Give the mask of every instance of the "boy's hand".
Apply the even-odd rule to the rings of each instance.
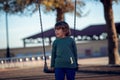
[[[54,70],[53,66],[51,69],[52,70]]]

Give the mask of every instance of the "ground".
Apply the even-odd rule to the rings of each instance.
[[[111,65],[100,65],[96,64],[98,65],[93,64],[95,65],[91,64],[93,65],[88,64],[84,63],[86,64],[81,64],[80,63],[79,68],[76,74],[75,80],[120,80],[120,66],[118,65],[115,66]],[[0,70],[0,80],[55,80],[54,77],[54,73],[44,73],[43,71],[43,67],[41,66],[42,67],[26,68],[22,68],[20,69],[16,68],[4,69]],[[87,60],[88,62],[94,60],[92,59],[88,59],[90,60],[84,59],[86,60],[81,60],[83,61]]]

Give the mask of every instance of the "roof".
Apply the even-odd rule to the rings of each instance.
[[[43,32],[44,38],[49,37],[54,37],[55,35],[54,28],[47,30]],[[42,33],[41,32],[34,35],[24,38],[25,39],[31,39],[42,38]],[[80,31],[78,30],[70,29],[71,31],[71,35],[74,35],[74,30],[75,32],[76,37],[78,35]]]
[[[86,28],[82,30],[81,30],[79,34],[82,36],[90,36],[97,35],[98,36],[102,33],[106,32],[106,25],[92,25],[90,26],[89,26]]]
[[[74,33],[75,30],[75,36],[79,36],[77,35],[84,36],[88,36],[92,37],[94,35],[98,36],[102,34],[102,33],[106,33],[107,31],[107,29],[105,28],[107,28],[105,24],[102,24],[98,25],[93,25],[89,26],[86,28],[80,31],[80,30],[69,29],[71,30],[71,34],[73,37]],[[55,36],[54,29],[54,28],[47,30],[43,32],[44,38],[49,37],[54,37]],[[25,39],[31,39],[42,38],[42,33],[37,33],[37,34],[24,38]],[[120,34],[120,23],[115,23],[116,27],[117,33]]]
[[[90,36],[90,37],[94,35],[98,36],[102,34],[102,33],[106,33],[107,31],[107,25],[103,24],[99,24],[101,25],[91,25],[84,29],[79,32],[79,35],[84,36]],[[120,34],[120,23],[116,23],[115,26],[116,24],[116,29],[118,34]]]

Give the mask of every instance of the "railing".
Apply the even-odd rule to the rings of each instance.
[[[6,58],[0,58],[0,68],[4,69],[5,68],[23,68],[34,67],[38,67],[43,66],[44,62],[44,57],[42,56],[34,56],[30,57],[20,57]],[[49,61],[50,57],[47,57],[47,61],[49,65]]]

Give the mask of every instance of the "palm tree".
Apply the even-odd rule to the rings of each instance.
[[[56,11],[56,22],[64,20],[64,17],[65,13],[72,12],[74,12],[75,8],[74,2],[75,3],[73,0],[59,0],[61,1],[57,0],[43,0],[42,4],[45,6],[45,10],[44,8],[45,12],[54,11]],[[76,14],[79,16],[81,16],[81,9],[80,8],[84,6],[85,6],[84,2],[80,1],[76,1],[77,5],[77,10]]]
[[[104,15],[106,22],[107,26],[108,40],[108,50],[109,64],[120,64],[120,58],[118,50],[118,39],[115,26],[113,14],[112,4],[113,0],[99,0],[102,2],[104,9]]]

